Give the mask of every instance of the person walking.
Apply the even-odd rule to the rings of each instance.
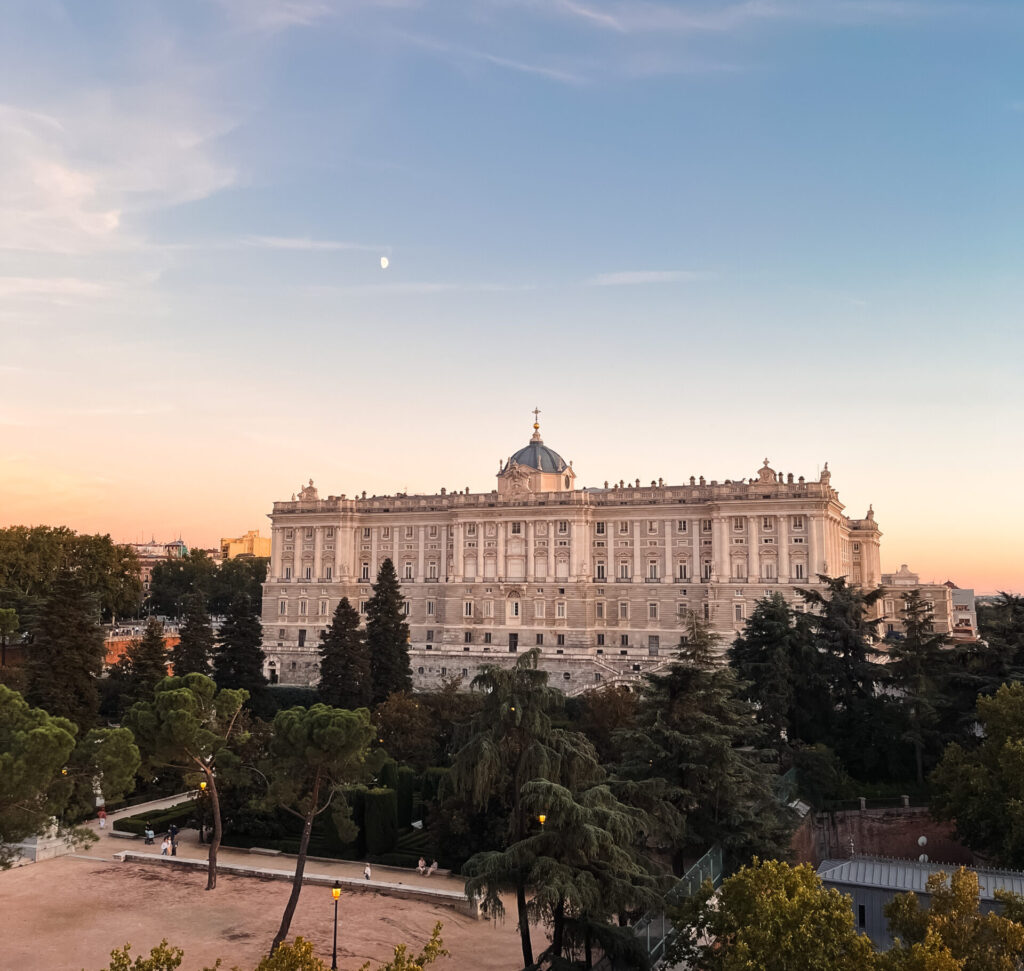
[[[170,841],[167,835],[162,839],[161,848],[161,856],[167,856],[169,852],[170,845]]]
[[[104,808],[101,807],[97,814],[99,821],[99,827],[101,831],[105,829],[107,815]]]
[[[371,879],[371,868],[368,862],[364,868],[364,877],[367,881]]]

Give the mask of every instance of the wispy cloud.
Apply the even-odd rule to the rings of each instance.
[[[385,245],[333,240],[320,240],[302,237],[252,236],[242,239],[244,245],[283,250],[312,251],[343,251],[390,252],[391,247]]]
[[[8,277],[0,277],[0,297],[34,296],[55,297],[98,297],[106,293],[108,288],[102,284],[94,281],[75,278],[37,277]]]
[[[596,275],[583,282],[585,286],[621,286],[666,283],[689,282],[707,278],[711,275],[704,271],[682,270],[641,270],[637,271],[620,271]]]

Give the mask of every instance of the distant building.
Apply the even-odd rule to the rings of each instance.
[[[188,549],[181,538],[168,543],[157,543],[154,538],[148,543],[138,543],[126,544],[134,550],[139,561],[140,571],[144,598],[148,596],[154,567],[159,563],[177,559],[183,559],[188,553]]]
[[[898,572],[881,575],[881,585],[884,589],[882,604],[883,612],[879,634],[884,637],[888,634],[902,634],[905,629],[902,610],[904,606],[903,595],[913,590],[919,591],[923,600],[932,607],[934,632],[950,635],[954,632],[954,613],[952,592],[946,584],[930,583],[921,584],[919,575],[910,571],[906,564],[902,564]]]
[[[817,871],[824,885],[850,897],[857,930],[867,935],[879,947],[887,949],[893,945],[883,908],[899,893],[913,892],[919,896],[922,907],[929,906],[931,896],[926,893],[927,880],[932,874],[942,871],[949,876],[958,869],[958,865],[895,859],[856,856],[846,860],[824,860]],[[979,909],[982,913],[1001,912],[1003,906],[995,898],[995,891],[1002,889],[1018,895],[1024,893],[1024,873],[1019,871],[973,868],[968,868],[977,874],[979,882]]]
[[[272,550],[272,538],[262,538],[257,530],[250,530],[240,537],[234,538],[222,538],[220,542],[220,550],[222,561],[244,556],[257,558],[261,557],[270,558]]]
[[[951,581],[946,581],[946,585],[951,591],[953,611],[953,636],[959,640],[978,640],[978,627],[974,589],[962,589],[958,587]]]

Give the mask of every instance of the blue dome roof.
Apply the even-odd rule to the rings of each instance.
[[[509,463],[514,462],[520,465],[536,469],[545,473],[560,473],[567,469],[567,464],[558,453],[544,445],[539,439],[532,442],[512,455]]]

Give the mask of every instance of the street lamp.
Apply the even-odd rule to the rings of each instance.
[[[538,817],[541,826],[543,827],[546,821],[547,815],[541,812]]]
[[[201,796],[199,802],[199,843],[201,846],[204,842],[205,814],[205,803],[202,798],[207,788],[207,782],[204,780],[199,783]]]
[[[333,942],[332,963],[331,967],[332,971],[337,971],[337,937],[338,915],[338,902],[340,895],[340,883],[336,880],[332,888],[332,894],[334,901],[334,927]]]

